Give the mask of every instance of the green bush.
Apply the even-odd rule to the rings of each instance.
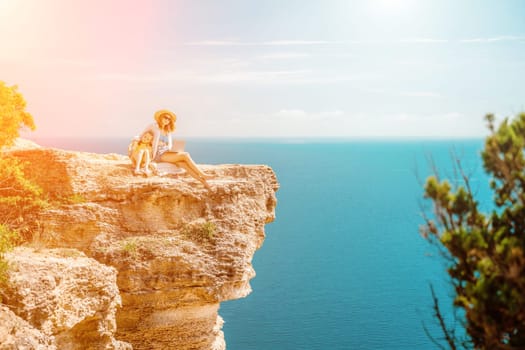
[[[24,165],[17,159],[0,154],[0,223],[12,226],[17,226],[23,221],[25,216],[29,215],[39,210],[48,204],[42,197],[42,189],[37,185],[33,183],[24,176]]]
[[[29,216],[36,213],[48,204],[42,197],[42,189],[27,179],[24,173],[24,164],[3,151],[5,147],[12,146],[18,137],[21,129],[26,128],[31,130],[35,129],[33,118],[29,113],[25,111],[26,103],[23,96],[18,90],[17,86],[8,86],[0,80],[0,224],[4,225],[10,229],[15,229],[23,235],[30,235],[30,230],[26,222]]]
[[[203,223],[201,227],[201,235],[207,238],[208,239],[214,239],[214,237],[216,230],[216,226],[214,223],[210,222],[206,221],[208,222]]]
[[[422,231],[424,237],[437,246],[447,262],[447,270],[452,280],[455,293],[454,306],[463,312],[465,320],[461,320],[468,335],[467,348],[480,349],[525,349],[525,126],[525,112],[511,120],[505,119],[496,129],[493,114],[486,117],[491,134],[486,138],[482,158],[485,171],[491,176],[490,185],[493,191],[493,209],[488,213],[481,212],[468,178],[459,167],[464,182],[463,186],[454,187],[446,180],[442,180],[435,176],[429,178],[426,183],[424,196],[433,202],[434,219],[428,219]],[[454,328],[448,328],[442,323],[441,327],[451,348],[456,349],[465,342],[454,338]],[[437,317],[443,320],[435,301]]]
[[[133,256],[137,254],[137,244],[135,240],[131,240],[122,244],[122,250]]]
[[[22,94],[18,90],[18,86],[7,86],[4,81],[0,81],[0,149],[4,147],[13,145],[15,139],[19,137],[19,132],[21,128],[27,128],[31,130],[35,129],[33,118],[31,114],[25,111],[26,102]]]
[[[209,241],[214,240],[217,227],[213,222],[206,221],[206,222],[187,224],[183,229],[183,233],[186,237],[200,241]]]
[[[9,267],[8,263],[5,259],[5,253],[11,250],[17,242],[19,238],[17,233],[9,228],[9,227],[0,223],[0,296],[2,290],[5,286],[7,282],[7,272]]]

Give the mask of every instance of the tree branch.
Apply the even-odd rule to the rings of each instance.
[[[438,319],[439,325],[443,333],[444,333],[445,339],[449,345],[452,350],[457,350],[455,343],[455,341],[454,336],[449,333],[451,333],[447,328],[443,317],[439,308],[439,304],[433,287],[431,283],[430,286],[433,302],[433,309],[435,313],[434,316]]]

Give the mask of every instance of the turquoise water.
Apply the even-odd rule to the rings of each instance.
[[[455,152],[461,160],[481,203],[487,207],[491,197],[486,176],[482,172],[479,154],[483,140],[425,141],[325,141],[309,142],[271,140],[253,141],[224,141],[188,140],[187,148],[198,163],[215,164],[225,163],[268,164],[275,170],[280,184],[275,222],[266,226],[266,241],[252,261],[258,276],[252,280],[253,293],[246,298],[222,303],[220,313],[225,320],[224,331],[228,350],[353,349],[437,349],[423,330],[423,323],[437,340],[441,335],[432,316],[429,283],[434,285],[445,313],[450,320],[450,290],[444,264],[432,247],[419,236],[418,228],[423,222],[421,212],[430,208],[422,199],[422,181],[432,173],[432,162],[443,177],[455,180],[460,176],[452,170],[451,152]],[[126,140],[86,141],[71,143],[53,141],[54,146],[90,151],[126,153]]]

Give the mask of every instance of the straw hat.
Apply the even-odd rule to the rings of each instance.
[[[171,118],[173,122],[175,122],[177,118],[176,119],[176,115],[172,112],[168,110],[164,109],[157,111],[154,115],[155,120],[160,124],[160,120],[162,116],[166,115]]]

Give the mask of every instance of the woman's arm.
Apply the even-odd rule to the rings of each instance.
[[[172,138],[172,133],[170,133],[167,135],[168,141],[168,150],[172,151],[171,150],[173,145]]]
[[[155,159],[158,149],[160,134],[160,132],[156,130],[153,130],[154,134],[154,136],[152,148],[152,159]]]

